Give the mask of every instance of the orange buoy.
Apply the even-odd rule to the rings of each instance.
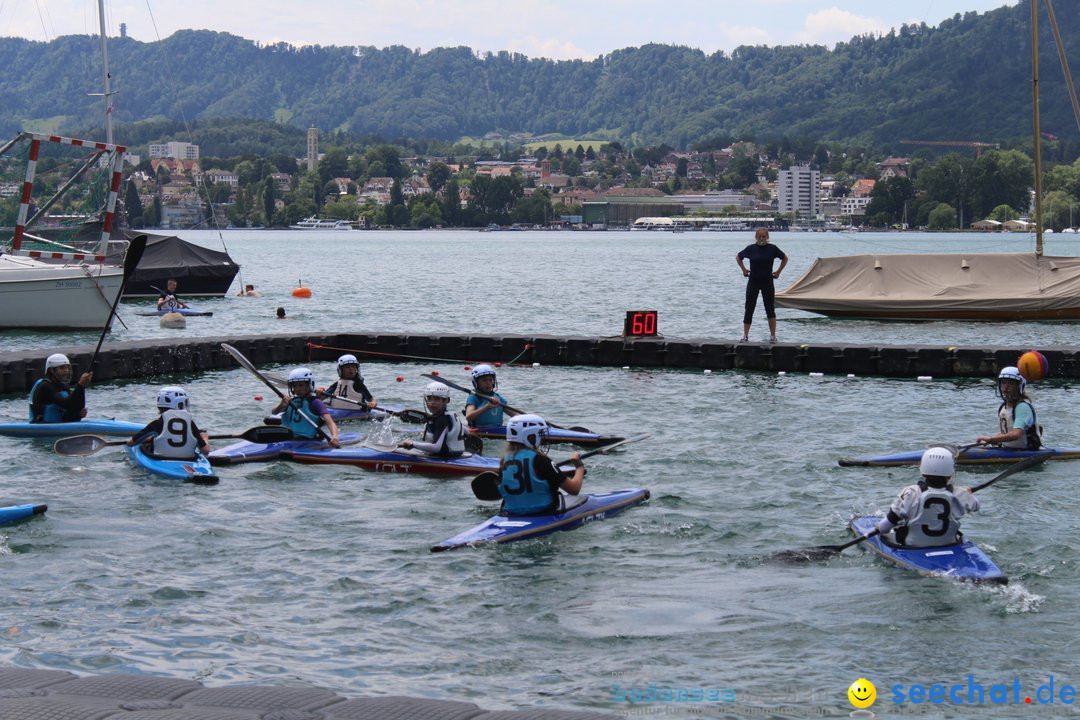
[[[293,297],[302,298],[309,298],[312,296],[312,292],[309,287],[299,286],[301,287],[294,288],[291,293]]]
[[[1046,376],[1049,370],[1047,358],[1040,352],[1034,350],[1023,353],[1017,361],[1017,366],[1021,374],[1030,382],[1038,381]]]

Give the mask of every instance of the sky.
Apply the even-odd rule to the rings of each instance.
[[[110,35],[118,35],[120,23],[126,23],[128,36],[150,43],[182,29],[211,29],[266,43],[286,42],[295,45],[377,46],[401,45],[425,51],[435,47],[465,45],[479,51],[510,51],[553,59],[594,58],[613,50],[652,42],[692,46],[708,53],[747,45],[835,44],[856,35],[884,33],[905,23],[936,25],[957,13],[987,11],[1019,0],[675,0],[668,2],[649,0],[287,0],[106,0],[106,23]],[[61,35],[98,33],[97,0],[0,0],[0,36],[18,36],[45,42]]]

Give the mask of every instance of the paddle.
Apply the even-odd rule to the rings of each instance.
[[[816,561],[827,559],[844,550],[880,534],[879,530],[875,529],[871,532],[840,545],[826,545],[783,551],[773,556],[772,560],[776,561],[794,563]],[[972,492],[977,492],[1011,475],[1041,463],[1055,454],[1051,450],[1030,457],[1012,465],[987,482],[978,485],[971,488]]]
[[[105,447],[123,445],[127,443],[127,439],[113,440],[107,440],[97,435],[80,435],[58,439],[54,444],[54,451],[60,455],[69,456],[84,456],[93,454]],[[265,444],[290,440],[294,437],[292,431],[288,428],[277,426],[257,426],[238,434],[225,434],[209,435],[210,439],[223,439],[240,438],[254,443]]]
[[[420,410],[410,409],[405,409],[400,411],[396,411],[377,405],[369,407],[366,403],[335,395],[331,395],[332,400],[341,401],[361,408],[378,410],[396,417],[409,424],[415,424],[426,423],[430,418],[429,414]],[[287,385],[287,380],[281,376],[266,372],[266,376],[273,382],[279,385]]]
[[[430,374],[422,374],[423,377],[439,382],[451,388],[470,394],[475,393],[477,396],[486,400],[492,400],[496,398],[459,385],[452,381],[447,380],[438,375]],[[548,425],[554,428],[571,430],[576,432],[591,433],[589,429],[579,426],[564,427],[548,421]],[[523,411],[508,404],[503,403],[502,406],[506,409],[518,414],[523,414]]]
[[[474,494],[479,500],[492,501],[502,500],[497,488],[501,478],[500,472],[486,471],[477,475],[471,482],[471,487]],[[597,448],[579,454],[579,458],[583,459],[598,454],[605,453],[617,447],[643,440],[651,436],[647,433],[625,439]],[[572,461],[568,459],[555,464],[557,470],[567,465],[572,465]]]
[[[281,399],[285,399],[286,396],[267,378],[255,368],[253,364],[239,351],[234,347],[226,343],[221,343],[221,347],[227,352],[243,367],[254,375],[272,390]],[[303,420],[313,427],[320,438],[329,442],[330,438],[317,424],[303,413],[298,413]]]
[[[119,289],[110,308],[110,312],[105,323],[96,346],[90,360],[89,367],[92,373],[99,352],[107,332],[111,324],[111,320],[115,313],[116,308],[128,280],[134,272],[144,252],[148,236],[144,234],[137,236],[130,241],[124,257],[123,273]]]

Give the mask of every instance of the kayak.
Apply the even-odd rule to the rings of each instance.
[[[248,462],[264,462],[278,459],[282,452],[288,450],[315,450],[329,447],[325,440],[301,440],[295,439],[273,443],[264,444],[241,441],[213,451],[207,456],[209,461],[213,465],[223,465],[238,464]],[[341,433],[338,438],[342,445],[350,445],[360,442],[366,436],[361,433]]]
[[[170,313],[177,313],[187,317],[198,316],[213,316],[213,311],[200,311],[189,308],[179,308],[181,309],[167,310],[158,310],[135,313],[140,316],[161,316]]]
[[[109,419],[85,420],[75,422],[59,423],[36,423],[22,422],[0,423],[0,435],[12,437],[45,438],[54,438],[88,434],[107,436],[128,437],[142,429],[146,425]]]
[[[568,428],[561,428],[549,427],[546,441],[553,444],[560,443],[571,443],[583,446],[601,446],[621,441],[624,437],[616,436],[607,436],[585,431],[580,431]],[[506,440],[506,426],[478,426],[470,429],[471,434],[477,437]]]
[[[473,476],[486,471],[498,471],[500,459],[467,453],[459,457],[445,458],[430,456],[416,450],[401,449],[385,450],[363,446],[336,449],[325,448],[288,450],[281,452],[281,458],[307,464],[337,464],[357,466],[382,472],[401,473],[412,473],[443,476]]]
[[[970,541],[949,545],[925,548],[900,547],[886,542],[878,535],[859,543],[866,550],[876,553],[892,563],[928,576],[943,577],[962,581],[1007,584],[1008,578],[982,550]],[[881,518],[874,516],[857,517],[851,522],[850,529],[857,537],[873,531]]]
[[[192,460],[181,460],[158,458],[147,455],[140,445],[126,447],[129,457],[139,466],[153,473],[163,477],[201,484],[215,484],[220,480],[215,474],[208,459],[200,453]]]
[[[12,523],[43,513],[47,510],[47,505],[43,504],[25,504],[4,507],[0,507],[0,525]]]
[[[651,493],[646,489],[625,489],[610,492],[590,494],[578,497],[564,496],[568,500],[581,499],[581,502],[558,514],[527,516],[517,516],[497,515],[474,527],[431,547],[432,553],[487,543],[505,543],[536,537],[558,531],[574,529],[589,522],[602,520],[649,499]]]
[[[1030,457],[1051,451],[1050,460],[1076,459],[1080,458],[1080,447],[1044,447],[1037,450],[1012,449],[990,446],[982,446],[963,449],[956,460],[957,464],[1003,464],[1019,462]],[[874,456],[861,456],[839,459],[839,465],[846,467],[857,466],[866,467],[885,466],[918,465],[925,450],[912,451]]]

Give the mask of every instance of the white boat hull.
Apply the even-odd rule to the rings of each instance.
[[[0,329],[32,329],[53,330],[76,329],[101,329],[109,318],[111,306],[119,293],[123,274],[122,269],[117,267],[87,266],[87,270],[80,266],[70,265],[53,265],[18,256],[2,255],[0,259]]]

